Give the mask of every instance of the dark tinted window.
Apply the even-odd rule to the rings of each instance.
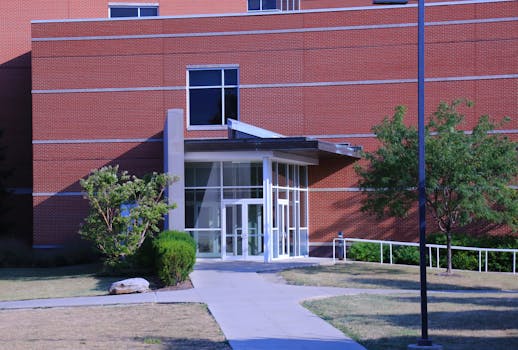
[[[122,6],[120,7],[110,7],[110,18],[125,17],[141,17],[158,16],[158,7],[147,7],[131,6]]]
[[[225,68],[221,69],[197,69],[188,71],[189,77],[189,125],[223,125],[227,123],[228,118],[234,119],[238,119],[238,70],[234,68]]]
[[[140,15],[141,17],[152,16],[158,16],[158,8],[154,7],[144,7],[140,9]]]
[[[235,69],[225,69],[224,73],[225,81],[225,85],[237,85],[237,70]]]
[[[249,11],[270,10],[274,10],[280,8],[277,4],[279,0],[248,0],[248,9]],[[291,0],[287,1],[291,3]]]
[[[222,100],[221,89],[194,89],[190,91],[190,102],[189,106],[190,110],[190,125],[222,125],[222,119],[221,115],[222,109]]]
[[[110,8],[110,17],[114,18],[117,17],[138,17],[138,8],[128,7],[121,7],[119,8],[114,7]]]
[[[226,88],[225,91],[225,125],[227,122],[227,118],[236,119],[238,118],[237,112],[238,100],[238,92],[237,88]]]
[[[248,0],[248,10],[252,10],[250,11],[256,10],[260,10],[260,0]]]
[[[277,9],[277,0],[262,0],[262,9],[265,10]]]
[[[189,86],[221,86],[221,70],[219,69],[217,70],[193,70],[189,72]]]

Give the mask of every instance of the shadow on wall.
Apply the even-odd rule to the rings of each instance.
[[[337,236],[337,232],[342,231],[345,237],[380,239],[387,239],[397,237],[407,240],[412,240],[413,232],[408,232],[417,219],[414,210],[409,214],[408,218],[403,219],[385,218],[379,219],[375,216],[360,211],[364,195],[356,190],[358,186],[354,165],[357,164],[357,160],[352,158],[346,158],[337,160],[324,160],[316,171],[310,171],[310,186],[315,189],[322,188],[343,188],[347,190],[329,191],[314,191],[310,193],[310,211],[318,211],[318,215],[314,216],[323,218],[316,227],[312,227],[312,236],[323,241],[329,241]]]
[[[64,156],[68,160],[62,162],[63,167],[53,173],[45,174],[46,179],[39,179],[40,185],[36,184],[35,192],[48,182],[52,182],[54,177],[60,178],[61,174],[77,174],[77,180],[50,197],[46,195],[45,191],[41,191],[40,195],[34,197],[34,245],[54,245],[69,244],[80,239],[78,232],[80,225],[88,213],[88,201],[81,196],[80,178],[87,178],[92,170],[111,165],[119,165],[120,170],[126,170],[131,175],[141,176],[154,171],[163,173],[163,142],[144,142],[128,149],[127,144],[123,145],[116,143],[88,144],[73,145],[83,151],[83,155],[87,154],[88,158],[75,159],[72,152]],[[102,151],[119,147],[127,148],[124,153],[113,159],[108,158],[109,151]],[[162,138],[162,133],[149,137],[153,139]],[[63,160],[61,154],[56,161]],[[90,148],[94,149],[90,153],[86,150]]]
[[[418,242],[418,223],[417,200],[415,206],[405,218],[378,217],[374,215],[361,211],[362,202],[365,198],[364,194],[354,189],[358,185],[354,171],[355,160],[348,159],[347,161],[325,162],[321,168],[310,176],[310,187],[315,188],[329,188],[344,187],[351,190],[327,191],[311,191],[309,198],[311,218],[310,225],[310,242],[330,242],[337,237],[338,232],[343,232],[343,237],[414,242]],[[468,233],[474,235],[481,235],[489,233],[495,234],[510,234],[511,230],[507,226],[481,221],[477,221],[456,230],[457,233]],[[332,256],[332,246],[313,246],[311,250],[311,256]],[[427,212],[427,233],[437,233],[439,229],[430,212]]]
[[[32,101],[31,88],[32,84],[31,71],[31,51],[0,64],[0,130],[4,131],[0,142],[0,146],[5,147],[5,160],[0,162],[0,169],[9,169],[13,171],[12,175],[6,180],[7,187],[12,188],[14,192],[7,205],[10,210],[5,214],[5,220],[10,224],[7,229],[1,232],[1,236],[7,236],[18,239],[29,244],[32,240],[32,198],[31,194],[32,182],[32,148],[31,144],[32,134]]]

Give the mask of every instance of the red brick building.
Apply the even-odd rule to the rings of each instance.
[[[170,225],[190,231],[198,239],[200,256],[266,256],[270,258],[301,255],[326,249],[339,230],[349,237],[414,240],[418,237],[414,218],[377,220],[358,211],[361,198],[353,168],[358,159],[357,146],[371,151],[377,145],[370,129],[399,104],[408,106],[408,123],[416,123],[417,5],[376,6],[364,0],[346,1],[305,0],[282,2],[283,10],[271,11],[282,3],[263,1],[225,1],[226,9],[210,1],[199,1],[196,8],[188,1],[160,1],[148,6],[138,5],[137,15],[156,14],[160,17],[110,19],[107,1],[94,1],[96,6],[73,10],[75,1],[68,1],[69,14],[32,22],[32,167],[33,245],[41,247],[59,245],[75,237],[87,207],[80,193],[79,181],[93,169],[113,163],[133,173],[167,170],[183,178],[169,193],[179,207],[171,213]],[[515,139],[518,132],[518,3],[514,1],[428,2],[426,10],[426,114],[430,114],[440,101],[464,97],[476,102],[475,108],[466,112],[467,130],[481,114],[512,117],[501,132]]]
[[[0,167],[14,171],[6,182],[13,195],[9,198],[9,211],[5,220],[11,224],[8,234],[20,238],[28,243],[32,242],[32,141],[31,48],[31,20],[59,19],[106,18],[110,16],[110,8],[136,8],[135,4],[145,7],[146,3],[153,8],[157,8],[160,15],[184,15],[189,14],[243,12],[247,12],[247,0],[232,0],[218,3],[208,0],[199,0],[195,2],[188,0],[141,0],[137,2],[111,2],[107,0],[34,0],[29,1],[11,0],[1,0],[0,5],[0,74],[0,130],[3,130],[3,136],[0,140],[0,145],[7,146],[5,158]]]

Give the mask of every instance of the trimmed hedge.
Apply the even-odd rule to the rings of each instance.
[[[162,232],[161,233],[160,235],[161,239],[180,240],[184,241],[191,245],[196,252],[196,243],[193,237],[189,234],[185,232],[172,230],[167,230]]]
[[[156,265],[157,275],[165,285],[176,285],[186,280],[193,269],[196,259],[196,245],[194,239],[187,233],[175,231],[164,231],[155,238],[153,242],[153,246],[155,250],[156,258]]]
[[[452,234],[452,245],[457,246],[506,249],[518,249],[518,236],[480,236],[476,237],[463,234]],[[362,242],[356,242],[348,249],[347,256],[354,260],[374,262],[380,262],[380,245],[376,243]],[[452,264],[455,269],[470,270],[478,270],[479,266],[478,256],[478,252],[474,251],[468,251],[452,250]],[[400,264],[415,265],[419,265],[419,248],[411,246],[399,246],[393,245],[393,263]],[[488,252],[488,271],[512,272],[513,253],[492,252]],[[438,233],[427,236],[427,243],[446,245],[446,234]],[[446,252],[441,248],[439,264],[440,267],[446,267]],[[390,258],[388,245],[384,243],[383,252],[383,258],[384,262],[388,262]],[[432,249],[432,262],[433,266],[437,266],[435,249]],[[482,264],[484,269],[485,263],[485,253],[482,253]],[[429,259],[427,255],[427,264]]]

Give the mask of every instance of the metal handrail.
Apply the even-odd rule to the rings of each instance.
[[[336,260],[336,245],[340,240],[344,248],[344,261],[347,261],[347,253],[346,246],[347,242],[360,242],[380,244],[380,263],[383,264],[383,246],[388,244],[390,253],[389,255],[390,259],[390,264],[393,264],[392,245],[403,246],[413,246],[418,247],[420,243],[395,241],[387,241],[366,239],[350,238],[333,238],[333,264]],[[488,252],[496,252],[513,253],[513,274],[516,274],[516,270],[518,249],[488,248],[473,247],[455,246],[451,246],[452,250],[478,251],[479,268],[479,272],[482,272],[482,254],[484,251],[484,263],[485,267],[483,271],[488,272]],[[440,255],[439,253],[440,249],[446,249],[447,245],[433,244],[425,244],[429,251],[429,267],[433,269],[432,258],[432,248],[436,248],[436,260],[437,264],[435,268],[439,269],[439,259]]]

